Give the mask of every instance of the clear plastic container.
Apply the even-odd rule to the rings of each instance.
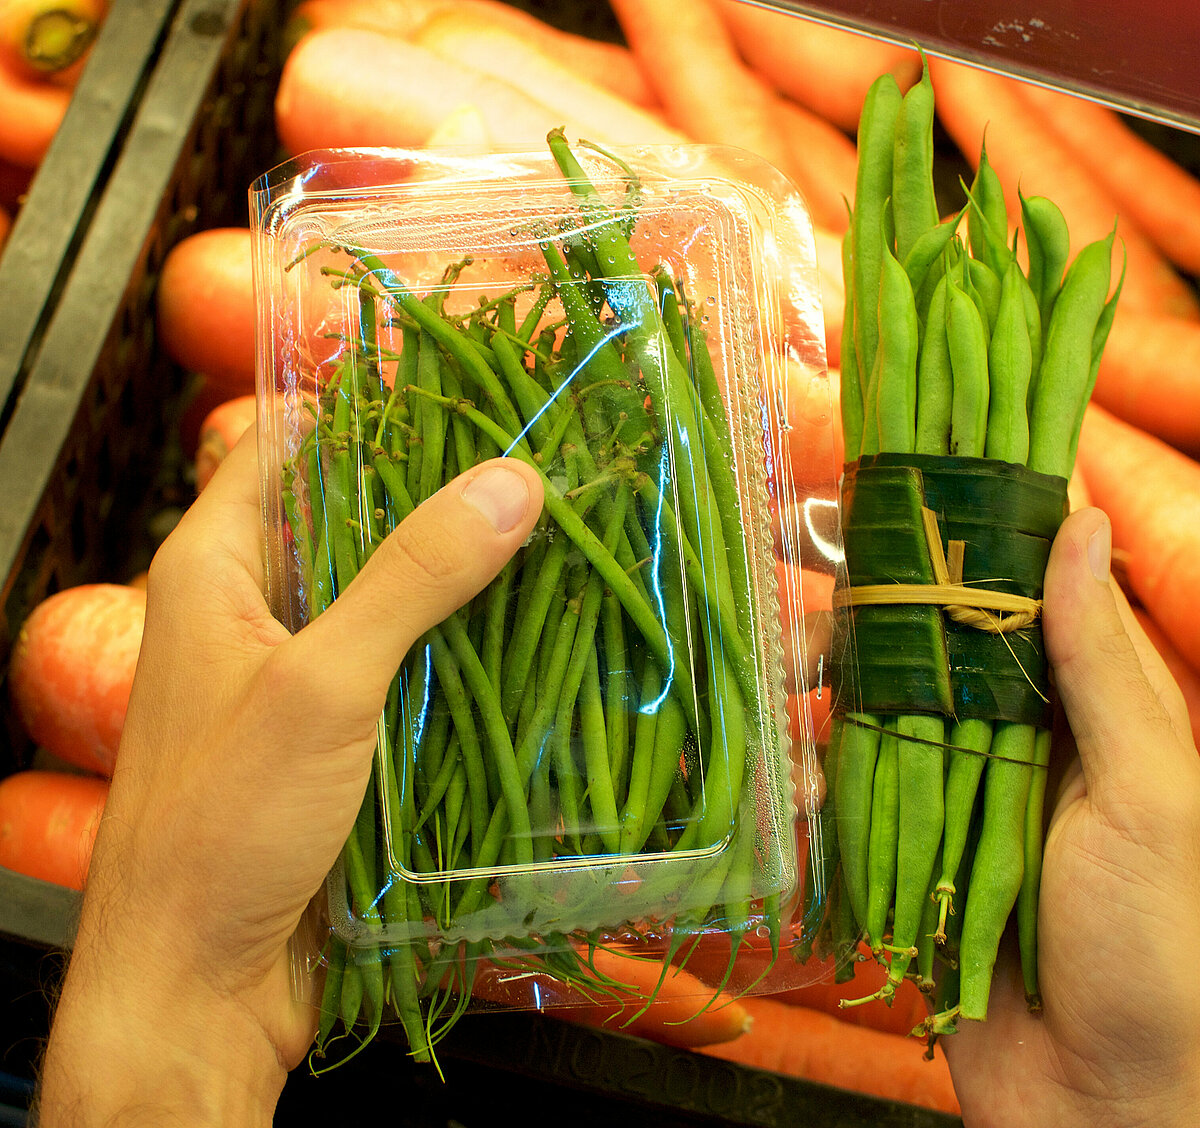
[[[529,980],[585,981],[594,946],[658,944],[669,957],[702,936],[766,937],[790,985],[814,974],[778,950],[807,942],[799,909],[820,774],[804,708],[788,733],[788,688],[803,702],[815,656],[783,634],[806,615],[800,587],[776,582],[781,559],[799,562],[809,543],[795,515],[810,511],[787,457],[789,373],[801,368],[828,395],[812,230],[802,199],[780,174],[745,152],[694,146],[601,153],[553,135],[548,151],[471,156],[449,152],[338,151],[309,154],[267,174],[252,189],[260,321],[260,451],[267,519],[269,597],[279,618],[296,631],[325,608],[397,522],[448,480],[491,457],[523,458],[542,473],[547,503],[533,534],[494,583],[415,646],[396,676],[379,721],[375,769],[358,822],[328,883],[328,926],[342,958],[381,973],[399,997],[453,979],[461,996],[480,966],[534,968]],[[522,1001],[510,975],[505,1001]]]

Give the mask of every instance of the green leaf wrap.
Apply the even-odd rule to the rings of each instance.
[[[920,512],[925,506],[936,515],[944,550],[952,540],[964,541],[963,584],[1040,600],[1050,544],[1067,511],[1066,480],[998,460],[884,452],[847,465],[841,490],[846,567],[839,578],[839,589],[879,584],[932,584],[935,576]],[[935,712],[961,719],[975,718],[1044,725],[1050,722],[1048,678],[1040,622],[1002,635],[956,621],[939,605],[879,604],[845,608],[836,616],[842,644],[834,650],[846,657],[835,669],[837,711],[876,713]]]

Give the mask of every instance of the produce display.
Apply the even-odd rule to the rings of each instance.
[[[91,46],[107,14],[108,0],[1,0],[0,5],[0,249],[24,192],[58,129]]]
[[[904,454],[1003,461],[1067,483],[1068,505],[1100,505],[1113,520],[1114,572],[1188,701],[1194,735],[1200,735],[1200,636],[1191,604],[1200,585],[1200,345],[1200,188],[1191,138],[1139,124],[1096,104],[947,61],[864,37],[734,0],[615,2],[598,6],[624,42],[591,39],[582,4],[567,32],[499,0],[305,0],[297,6],[274,110],[283,152],[379,145],[423,152],[451,144],[459,154],[543,148],[551,128],[615,151],[652,143],[734,145],[767,158],[801,189],[815,226],[826,366],[792,358],[786,366],[786,437],[778,449],[800,494],[826,508],[771,504],[769,520],[827,536],[843,464]],[[1041,769],[970,752],[1010,741],[1026,763],[1046,754],[1045,719],[971,717],[952,727],[909,705],[871,713],[885,732],[852,727],[830,696],[831,649],[818,685],[786,685],[790,734],[825,748],[827,823],[837,825],[839,806],[856,801],[897,850],[895,874],[868,840],[847,843],[857,875],[845,888],[846,851],[836,835],[812,851],[801,834],[798,858],[811,857],[827,895],[810,903],[811,979],[766,998],[720,988],[729,968],[729,946],[695,945],[682,972],[696,982],[618,980],[631,990],[598,997],[560,986],[562,1013],[773,1069],[953,1112],[957,1107],[941,1052],[926,1062],[909,1031],[940,1035],[985,997],[992,934],[1012,912],[1028,922],[1029,892],[992,899],[970,970],[945,961],[970,915],[970,859],[983,852],[990,776],[1007,776],[1007,834],[1015,843],[1021,795],[1038,803]],[[256,370],[251,230],[242,226],[199,235],[176,246],[157,292],[159,342],[197,381],[179,439],[200,489],[246,421]],[[66,641],[66,598],[44,611],[30,608],[29,632],[62,615],[41,659],[11,657],[5,687],[13,715],[35,717],[38,777],[0,784],[32,818],[52,787],[77,811],[63,866],[36,871],[43,880],[74,882],[75,849],[102,797],[119,730],[119,687],[73,673],[89,662],[83,644]],[[49,79],[31,74],[9,17],[51,6],[44,0],[0,0],[0,240],[69,96],[78,61]],[[1044,444],[1024,396],[1031,446],[1020,452],[1018,373],[1046,371],[1052,308],[1070,286],[1092,310],[1074,329],[1094,364],[1045,404],[1053,421]],[[828,612],[848,598],[829,564],[810,554],[774,562],[779,590],[802,590],[804,610]],[[914,771],[930,773],[943,754],[910,756],[928,724],[949,750],[948,774],[967,790],[900,814]],[[499,445],[468,413],[424,394],[420,417],[443,420],[446,468],[464,429],[476,443]],[[748,932],[742,944],[738,983],[778,963],[769,938]],[[859,348],[882,301],[886,359],[875,385]],[[0,818],[0,842],[42,843],[38,829]],[[860,202],[858,178],[888,164],[894,181]],[[0,852],[0,866],[32,872],[19,857],[51,856],[41,844]],[[891,163],[882,156],[886,121],[914,144]],[[812,616],[780,624],[786,646],[814,638]],[[1004,428],[984,409],[982,370],[992,396],[1014,408]],[[1042,683],[1037,645],[1015,642],[1021,665]],[[471,332],[496,334],[503,304],[480,314]],[[96,614],[96,592],[76,597],[81,633]],[[940,415],[931,423],[925,379],[940,374]],[[895,787],[895,806],[872,810],[876,779]],[[903,354],[915,362],[915,387],[896,383]],[[878,256],[874,281],[865,280],[858,244]],[[1022,810],[1018,861],[1035,855]],[[974,396],[955,393],[959,371],[976,372]],[[370,288],[366,269],[343,253],[340,266]],[[444,824],[456,784],[447,779],[436,808]],[[940,1018],[932,1030],[919,982],[933,993]],[[53,5],[86,15],[102,6],[71,0]],[[874,772],[840,770],[856,751]],[[575,701],[585,701],[594,684],[585,666]],[[946,948],[931,945],[945,904]],[[1111,319],[1102,351],[1094,348],[1101,316]],[[60,691],[71,682],[90,691],[67,702]],[[917,247],[931,284],[914,281]],[[949,568],[952,532],[936,529]],[[720,1000],[684,1024],[701,997]],[[136,626],[126,626],[125,653],[136,649]],[[856,622],[888,608],[854,608]],[[870,629],[850,637],[862,655]],[[630,481],[628,506],[646,505]],[[477,977],[481,998],[497,980]]]

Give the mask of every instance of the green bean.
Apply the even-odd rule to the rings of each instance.
[[[1008,220],[1007,207],[1000,180],[988,158],[985,140],[981,148],[976,174],[968,194],[968,242],[974,259],[987,265],[996,277],[1002,277],[1013,255],[1008,246]]]
[[[884,252],[882,234],[886,204],[892,195],[895,127],[903,96],[893,76],[885,74],[874,81],[865,96],[858,128],[859,152],[869,156],[859,160],[856,174],[855,203],[851,227],[853,246],[853,317],[856,340],[856,360],[860,381],[869,380],[874,369],[879,327],[876,305],[880,287]],[[862,384],[863,402],[869,403],[868,388]],[[869,429],[864,425],[864,437]]]
[[[840,411],[844,443],[844,458],[848,464],[858,460],[861,451],[864,422],[864,388],[857,364],[857,357],[854,344],[855,332],[853,289],[853,255],[852,230],[847,230],[842,241],[842,267],[846,296],[840,346],[841,383],[840,388]]]
[[[935,857],[931,880],[925,893],[916,941],[917,986],[922,993],[928,995],[932,993],[936,985],[934,968],[937,951],[938,903],[935,898],[935,884],[941,871],[942,852],[940,841]]]
[[[918,315],[924,326],[929,318],[928,308],[931,296],[945,273],[945,250],[957,237],[957,232],[964,211],[957,214],[922,233],[901,260],[917,300]]]
[[[945,724],[944,717],[929,715],[900,715],[895,719],[898,763],[898,839],[896,859],[892,944],[893,948],[889,962],[889,981],[896,987],[902,981],[917,943],[937,855],[942,842],[944,822],[943,791]]]
[[[1066,274],[1046,332],[1041,371],[1030,412],[1030,446],[1028,462],[1029,469],[1066,478],[1070,476],[1074,428],[1091,381],[1093,365],[1093,343],[1106,308],[1110,279],[1113,235],[1089,244],[1080,251]]]
[[[1043,858],[1043,813],[1052,740],[1052,732],[1047,729],[1038,729],[1034,742],[1033,767],[1025,813],[1023,843],[1024,871],[1017,903],[1018,935],[1023,978],[1027,1003],[1031,1010],[1039,1010],[1041,1006],[1037,956],[1037,925],[1040,883]]]
[[[915,449],[923,453],[948,455],[950,447],[953,378],[946,329],[946,301],[947,281],[944,273],[935,286],[928,308],[926,329],[922,337],[917,376]]]
[[[895,227],[895,253],[900,262],[904,262],[919,238],[928,230],[938,225],[939,213],[933,182],[933,155],[934,93],[927,63],[923,63],[921,79],[904,92],[894,126],[894,146],[891,196]]]
[[[948,276],[946,329],[948,349],[953,377],[950,443],[950,453],[958,456],[981,457],[985,446],[989,394],[987,363],[987,346],[982,315],[973,301],[953,277]]]
[[[1000,941],[1020,891],[1024,867],[1024,824],[1034,756],[1034,727],[1027,724],[997,723],[983,783],[983,811],[979,841],[974,858],[964,914],[960,958],[960,1011],[963,1017],[980,1020],[986,1018],[993,970]]]
[[[316,1040],[316,1051],[319,1056],[323,1056],[334,1026],[339,1018],[342,993],[342,988],[347,951],[346,946],[336,935],[331,934],[325,956],[326,975],[323,983]]]
[[[835,799],[836,823],[844,883],[854,919],[863,924],[867,921],[868,869],[873,783],[880,743],[880,719],[877,715],[851,712],[844,716],[840,743],[836,747],[838,758]]]
[[[1112,296],[1105,305],[1098,319],[1092,342],[1092,358],[1085,392],[1080,403],[1072,430],[1068,455],[1068,464],[1073,467],[1076,459],[1078,443],[1085,412],[1097,379],[1104,346],[1107,340],[1115,315],[1118,299],[1124,283],[1125,272],[1124,266]]]
[[[1070,240],[1066,221],[1058,206],[1045,197],[1020,195],[1023,228],[1026,240],[1028,260],[1028,281],[1037,301],[1040,323],[1044,330],[1048,327],[1053,309],[1061,288],[1069,257]]]
[[[620,826],[611,764],[609,759],[605,712],[601,691],[598,661],[594,646],[590,652],[580,692],[580,713],[583,751],[587,775],[587,796],[593,818],[591,823],[608,853],[618,853],[620,846]]]
[[[986,338],[989,342],[994,331],[998,315],[1002,286],[1001,278],[985,263],[972,258],[965,258],[964,263],[967,269],[967,277],[964,284],[983,316],[983,324]]]
[[[1023,275],[1014,258],[1005,273],[997,317],[988,352],[989,398],[984,457],[1023,465],[1028,454],[1029,438],[1027,399],[1032,370],[1033,357],[1023,296]]]
[[[948,916],[955,911],[956,877],[966,852],[974,819],[978,787],[992,742],[993,726],[991,721],[967,718],[953,724],[949,736],[949,767],[945,784],[944,810],[945,814],[941,875],[935,887],[935,896],[939,905],[937,939],[940,944],[946,944]]]
[[[872,785],[868,851],[866,916],[864,922],[867,941],[875,954],[883,951],[889,909],[895,892],[899,822],[899,751],[894,718],[885,718]]]
[[[895,256],[885,247],[883,256],[879,302],[878,361],[876,379],[875,411],[878,430],[878,447],[879,451],[912,452],[915,448],[917,405],[917,362],[919,331],[915,302],[908,276]]]

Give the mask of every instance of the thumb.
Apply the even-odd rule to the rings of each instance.
[[[1122,805],[1136,795],[1151,801],[1179,771],[1194,768],[1195,754],[1181,737],[1179,691],[1128,609],[1110,576],[1111,526],[1106,515],[1098,509],[1084,509],[1070,515],[1062,525],[1052,547],[1045,576],[1043,623],[1046,653],[1054,673],[1056,686],[1077,747],[1088,792],[1096,802],[1114,810],[1107,797],[1120,796]]]
[[[378,546],[360,572],[329,608],[290,641],[300,643],[314,656],[336,654],[357,685],[382,701],[387,686],[409,650],[421,635],[456,611],[490,582],[526,539],[541,512],[543,492],[538,471],[515,458],[496,458],[464,472],[419,506]]]

